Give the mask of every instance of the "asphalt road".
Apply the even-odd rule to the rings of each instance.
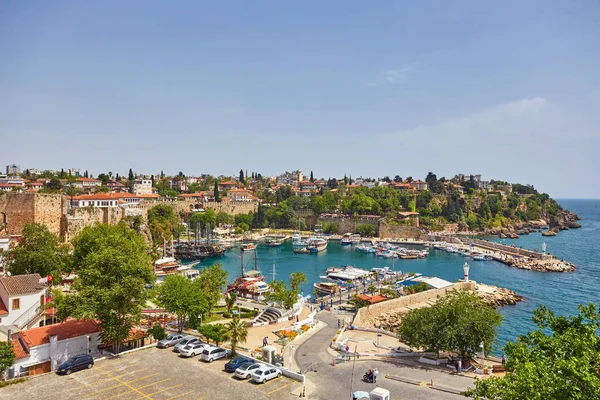
[[[415,381],[434,382],[434,386],[442,386],[454,389],[463,390],[473,383],[471,378],[457,376],[431,369],[393,363],[384,361],[364,360],[337,363],[335,367],[331,365],[333,357],[327,353],[326,349],[337,331],[337,315],[322,312],[317,315],[317,319],[325,322],[328,326],[322,329],[296,349],[296,361],[301,370],[316,387],[310,398],[325,400],[351,398],[351,393],[360,390],[368,392],[379,386],[390,391],[392,399],[436,400],[465,399],[464,396],[433,389],[426,385],[420,386],[384,378],[386,374],[403,377]],[[377,384],[366,383],[362,381],[363,374],[369,369],[376,368],[380,372]]]
[[[296,399],[290,392],[299,388],[302,384],[285,377],[280,377],[262,384],[239,380],[222,370],[226,360],[217,360],[212,363],[201,362],[198,357],[185,359],[168,349],[150,349],[132,353],[114,359],[98,361],[92,369],[75,372],[68,376],[61,376],[51,373],[0,389],[0,399],[15,400],[21,399],[34,400],[38,399],[51,400],[131,400],[135,399],[158,400],[201,400],[242,400],[249,399],[272,400]]]

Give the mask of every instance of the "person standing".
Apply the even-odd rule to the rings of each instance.
[[[263,347],[268,346],[268,338],[266,335],[263,339]]]
[[[462,372],[462,359],[459,358],[457,362],[457,373],[458,373]]]
[[[378,370],[376,368],[373,373],[373,383],[376,383],[378,374]]]
[[[506,362],[506,356],[507,355],[503,354],[501,360],[502,366],[504,366]]]

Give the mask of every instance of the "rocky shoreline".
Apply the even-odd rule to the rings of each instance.
[[[519,295],[515,292],[509,289],[497,287],[492,285],[478,284],[476,287],[476,294],[487,304],[495,308],[507,305],[514,305],[524,300],[524,297]]]

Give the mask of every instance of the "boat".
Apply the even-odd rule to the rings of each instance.
[[[345,282],[352,281],[359,281],[364,278],[368,277],[372,274],[367,271],[348,265],[344,265],[340,267],[331,267],[327,269],[326,274],[327,278],[337,281]]]
[[[314,283],[314,286],[317,291],[322,295],[333,295],[341,291],[342,290],[340,286],[336,283],[330,282],[317,282],[319,283]]]
[[[482,254],[481,253],[473,256],[473,259],[477,261],[486,261],[493,260],[493,257],[492,257],[488,255]]]
[[[313,239],[309,241],[307,248],[311,253],[317,253],[326,250],[328,242],[326,239],[322,238],[313,238]]]
[[[265,245],[271,247],[276,247],[281,246],[284,242],[286,238],[285,236],[270,236],[265,239]]]
[[[256,250],[256,244],[250,243],[246,243],[241,245],[241,251],[243,252],[247,252]]]
[[[355,234],[351,235],[350,239],[352,243],[352,245],[356,245],[360,244],[361,240],[361,236],[358,234]]]
[[[341,245],[344,246],[351,245],[353,244],[352,239],[352,233],[347,233],[345,234],[344,234],[341,240]]]
[[[311,253],[309,249],[305,246],[303,247],[294,247],[293,252],[299,254],[306,254]]]

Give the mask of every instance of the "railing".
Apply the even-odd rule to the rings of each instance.
[[[44,312],[44,308],[38,304],[35,304],[31,307],[13,322],[13,325],[17,326],[20,329],[27,327],[32,321],[40,316]]]

